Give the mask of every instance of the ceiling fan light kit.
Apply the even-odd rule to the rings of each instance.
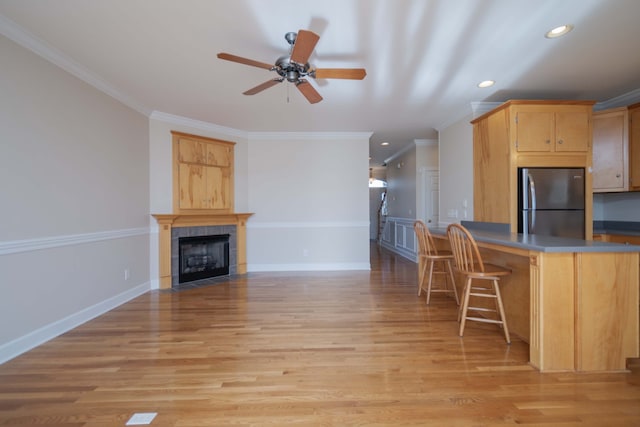
[[[285,55],[278,58],[274,65],[226,53],[218,53],[217,58],[265,69],[276,72],[279,77],[267,81],[242,93],[246,95],[254,95],[285,81],[293,83],[310,104],[320,102],[323,98],[312,85],[308,82],[307,77],[325,79],[347,79],[362,80],[366,75],[366,70],[362,68],[336,68],[316,69],[311,67],[308,60],[319,40],[319,36],[311,31],[299,29],[298,33],[289,32],[284,35],[290,46],[289,55]]]

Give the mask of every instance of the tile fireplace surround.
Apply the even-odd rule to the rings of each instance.
[[[246,221],[253,213],[230,213],[226,214],[151,214],[159,224],[159,285],[160,289],[170,289],[172,286],[172,270],[176,268],[172,264],[172,233],[172,229],[180,227],[200,227],[235,226],[236,247],[235,266],[230,266],[230,271],[234,271],[238,274],[245,274],[247,269],[246,262]],[[178,275],[175,271],[173,275]]]

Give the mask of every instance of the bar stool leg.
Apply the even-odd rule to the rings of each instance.
[[[459,307],[460,303],[455,283],[455,280],[452,267],[451,262],[450,260],[446,260],[447,270],[448,268],[449,276],[451,281],[451,285],[453,289],[454,296],[455,296],[456,303]]]
[[[460,306],[459,317],[460,327],[459,332],[459,336],[463,337],[466,320],[467,311],[469,303],[470,294],[471,288],[471,281],[473,280],[469,276],[466,281],[464,290],[463,303],[461,307]]]
[[[429,306],[432,287],[433,273],[434,269],[435,261],[431,259],[429,262],[429,272],[427,290],[427,295],[426,304]]]
[[[505,314],[498,282],[499,281],[494,278],[493,283],[499,308],[499,311],[501,319],[505,337],[507,344],[510,344],[511,342]]]
[[[420,260],[418,267],[419,271],[418,284],[418,288],[417,295],[420,296],[422,291],[424,281],[426,272],[426,264],[424,260]]]

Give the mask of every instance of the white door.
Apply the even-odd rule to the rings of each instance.
[[[424,191],[423,204],[424,202],[423,211],[424,215],[423,220],[427,225],[429,227],[437,227],[439,220],[439,170],[431,169],[423,171],[423,187]]]

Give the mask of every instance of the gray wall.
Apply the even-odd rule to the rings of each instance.
[[[0,224],[0,285],[3,291],[0,300],[0,363],[149,289],[149,189],[148,118],[140,114],[4,37],[0,36],[0,150],[0,199],[2,203],[2,220]]]
[[[388,211],[388,216],[395,218],[410,218],[414,219],[416,216],[416,181],[417,177],[416,162],[416,147],[415,145],[388,162],[386,171],[388,183],[387,195]]]
[[[440,225],[446,226],[450,223],[457,222],[464,219],[473,219],[473,129],[470,123],[471,115],[441,130],[439,134],[440,152]],[[457,216],[448,215],[453,212],[457,212]],[[463,207],[466,200],[467,208]]]

